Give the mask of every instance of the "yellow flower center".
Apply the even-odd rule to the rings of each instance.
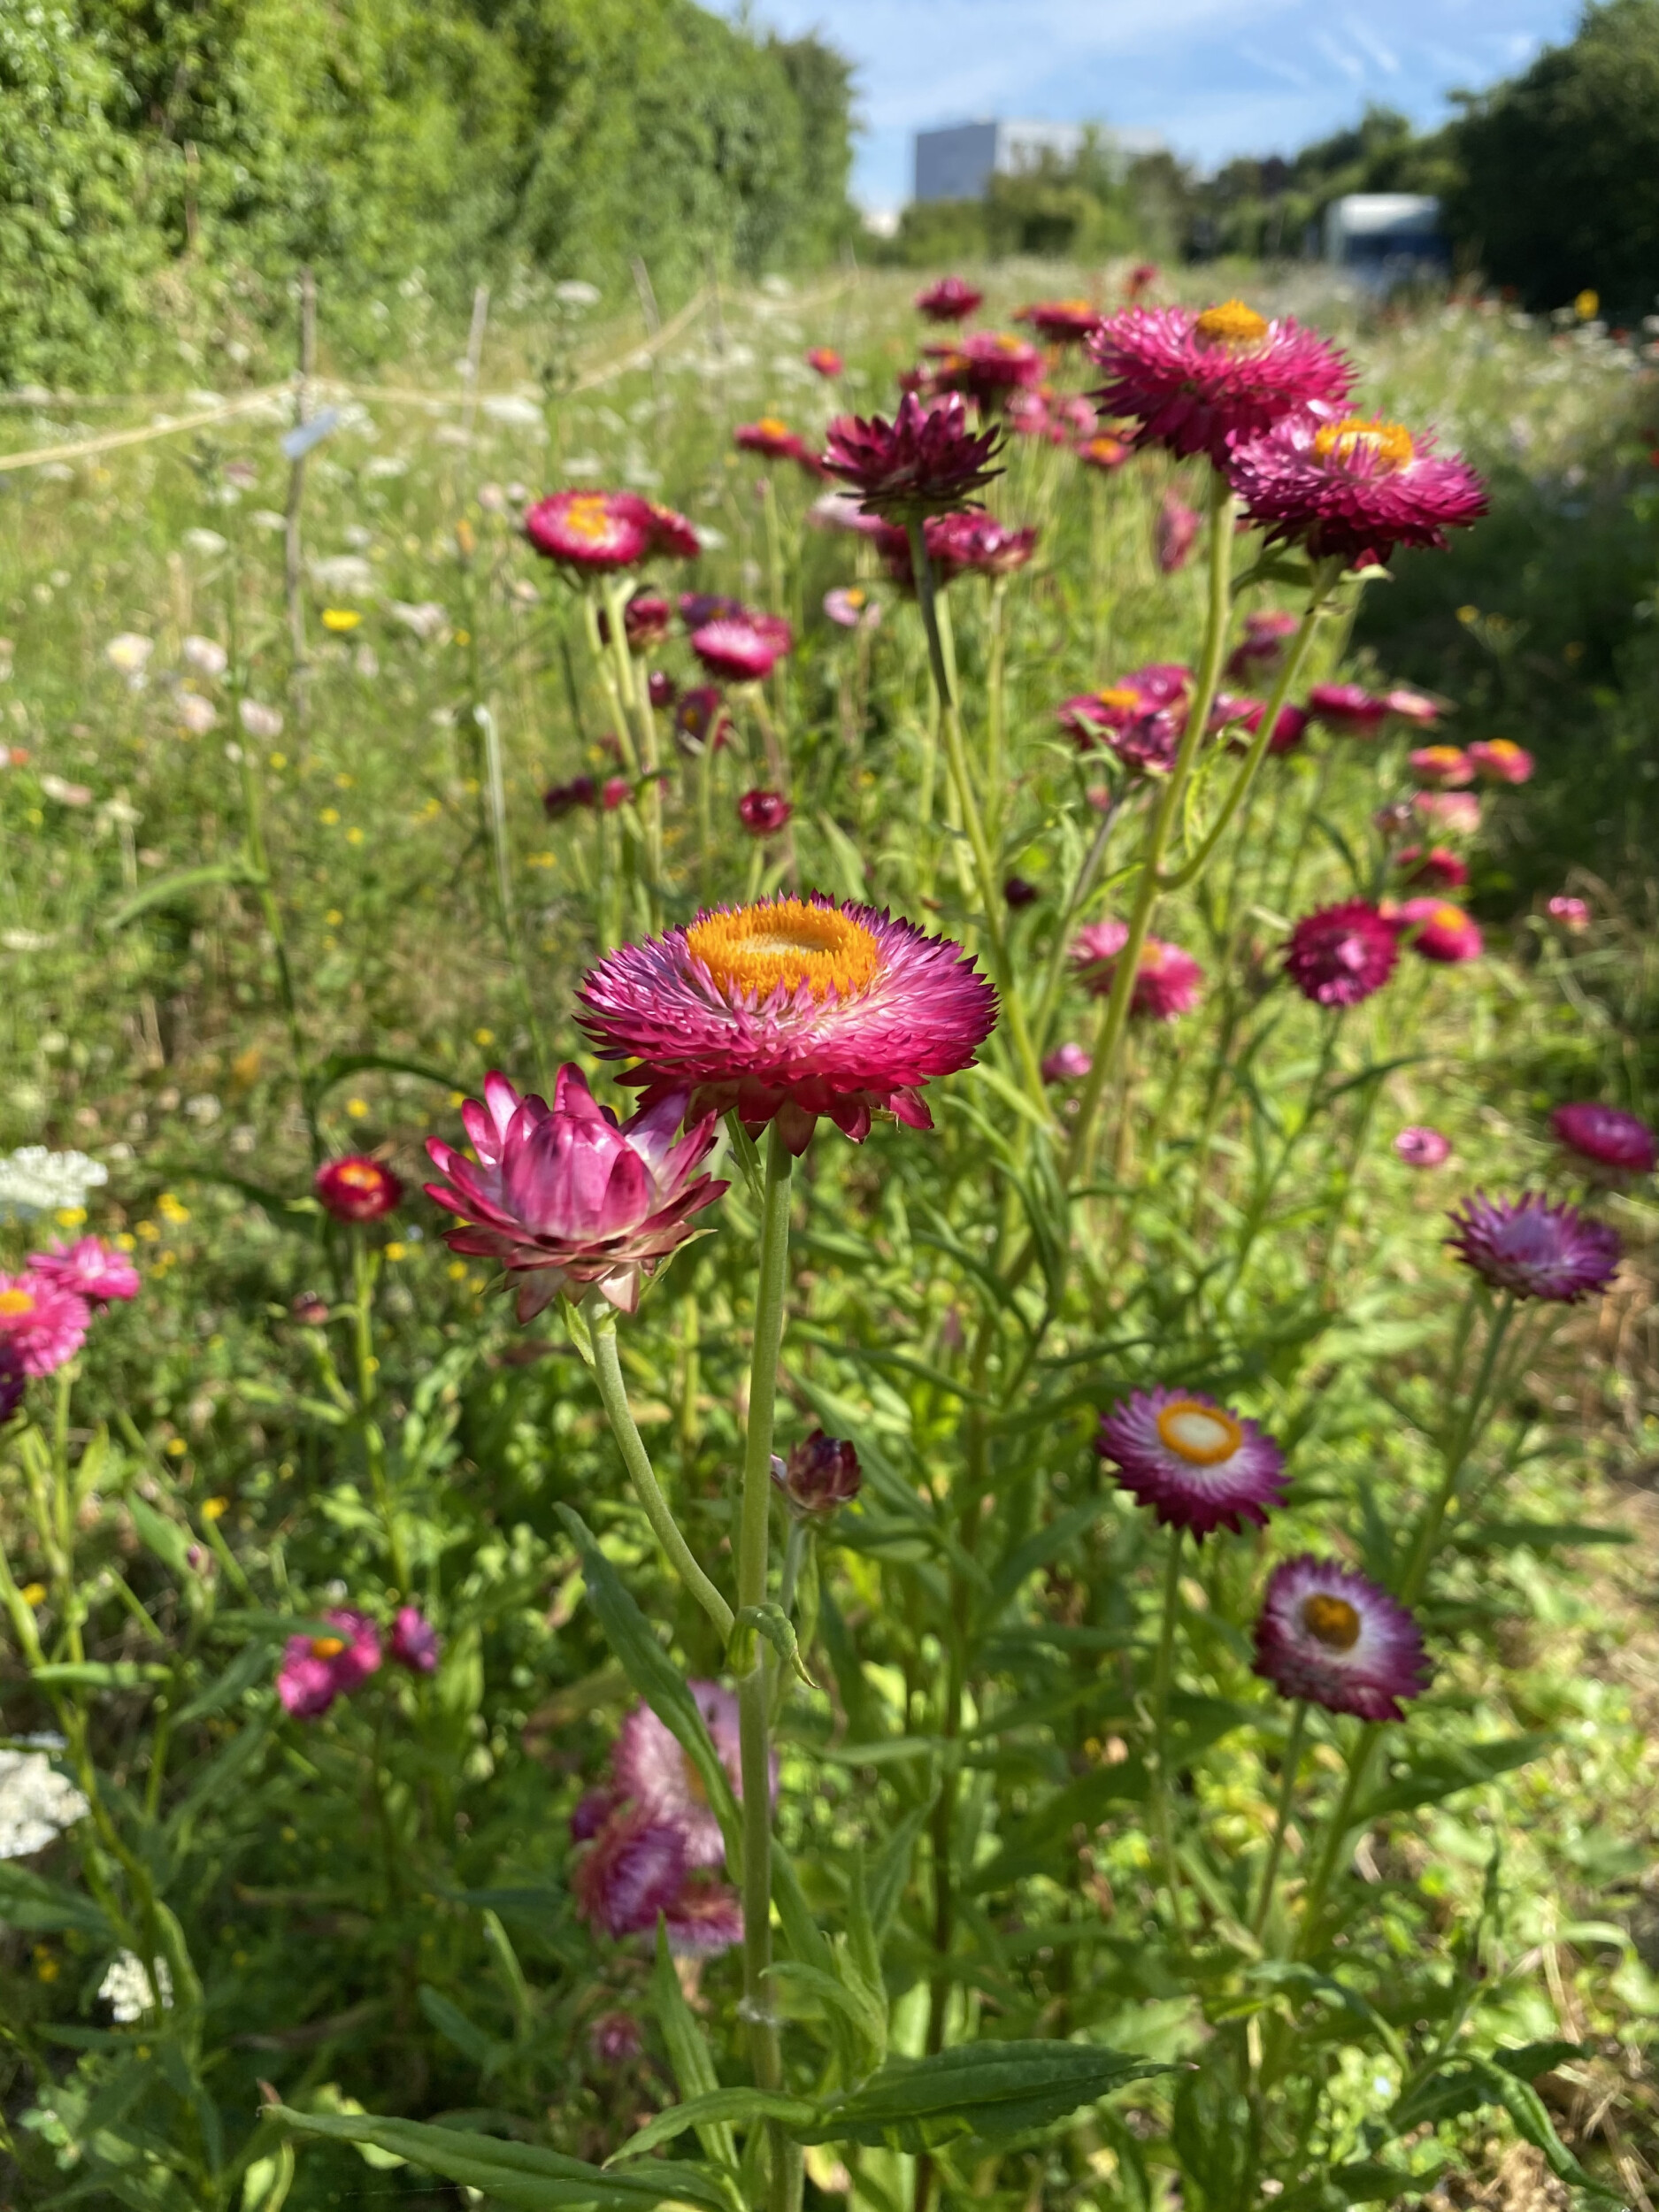
[[[1238,1450],[1244,1438],[1240,1424],[1226,1411],[1192,1401],[1178,1401],[1164,1408],[1157,1416],[1156,1427],[1163,1443],[1180,1458],[1193,1465],[1211,1466],[1229,1458]]]
[[[336,1171],[336,1179],[349,1188],[365,1191],[379,1190],[382,1181],[382,1171],[373,1164],[365,1162],[349,1162],[341,1165]]]
[[[1467,918],[1463,910],[1450,903],[1444,903],[1436,907],[1429,918],[1432,926],[1441,930],[1452,932],[1461,931],[1466,925]]]
[[[322,1636],[311,1639],[311,1650],[313,1655],[322,1660],[329,1660],[341,1655],[345,1648],[344,1640],[335,1636]]]
[[[1502,739],[1487,741],[1485,749],[1487,757],[1508,760],[1518,756],[1522,749],[1515,741]]]
[[[581,495],[572,501],[565,511],[564,524],[568,532],[593,542],[597,542],[606,536],[611,526],[607,502],[602,495]]]
[[[1409,433],[1399,424],[1351,418],[1320,429],[1314,437],[1314,451],[1319,458],[1349,459],[1363,449],[1371,452],[1379,463],[1391,469],[1403,467],[1413,459],[1415,449]]]
[[[803,987],[813,1000],[823,1001],[833,993],[842,1002],[867,987],[878,973],[880,949],[872,932],[842,910],[789,897],[703,916],[687,931],[687,949],[704,965],[718,986],[732,995],[766,999],[779,985],[792,993]]]
[[[36,1301],[32,1294],[19,1287],[12,1287],[0,1292],[0,1317],[10,1318],[27,1316],[35,1310]]]
[[[845,589],[843,595],[845,603],[853,610],[860,609],[866,603],[867,593],[856,587],[851,587]]]
[[[1091,302],[1080,296],[1065,299],[1055,303],[1057,311],[1075,314],[1087,314],[1093,311]]]
[[[1333,1651],[1350,1651],[1359,1638],[1362,1620],[1354,1606],[1344,1599],[1319,1592],[1307,1598],[1302,1608],[1302,1621],[1309,1632]]]
[[[1139,706],[1141,695],[1131,687],[1112,687],[1102,689],[1095,695],[1099,704],[1109,709],[1132,710]]]
[[[1258,345],[1269,334],[1269,321],[1236,297],[1202,311],[1196,319],[1196,332],[1208,345],[1242,350]]]
[[[776,416],[767,415],[759,418],[755,427],[768,438],[778,439],[787,439],[790,434],[787,423]]]
[[[1448,744],[1425,748],[1420,757],[1421,765],[1432,771],[1454,770],[1462,765],[1463,757],[1460,749]]]

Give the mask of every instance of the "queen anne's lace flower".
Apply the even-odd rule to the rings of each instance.
[[[0,1750],[0,1860],[26,1856],[45,1849],[60,1833],[85,1816],[89,1808],[82,1793],[53,1765],[51,1754],[64,1749],[62,1738],[38,1736],[24,1740],[35,1748]]]

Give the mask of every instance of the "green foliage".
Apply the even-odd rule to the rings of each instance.
[[[1451,133],[1462,173],[1448,201],[1452,222],[1473,258],[1494,283],[1514,287],[1531,308],[1561,308],[1585,288],[1596,291],[1613,319],[1636,321],[1659,305],[1659,0],[1605,0],[1587,6],[1575,38],[1565,46],[1547,48],[1522,76],[1471,101]]]
[[[1444,194],[1455,173],[1447,133],[1420,136],[1407,118],[1387,108],[1369,106],[1358,124],[1302,149],[1292,158],[1234,158],[1188,193],[1188,237],[1198,253],[1295,258],[1306,252],[1310,236],[1316,256],[1320,251],[1319,229],[1326,206],[1346,194],[1383,192]]]

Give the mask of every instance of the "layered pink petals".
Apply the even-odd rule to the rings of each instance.
[[[1164,1022],[1188,1012],[1199,998],[1203,973],[1198,963],[1179,947],[1149,934],[1141,948],[1131,999],[1131,1013]],[[1107,996],[1113,987],[1118,961],[1129,937],[1126,925],[1117,919],[1109,919],[1080,929],[1072,947],[1071,960],[1086,987],[1095,996]]]
[[[1462,1201],[1463,1210],[1450,1214],[1455,1233],[1448,1240],[1460,1258],[1492,1286],[1517,1297],[1570,1303],[1608,1286],[1617,1269],[1622,1249],[1617,1232],[1567,1204],[1552,1204],[1541,1193],[1527,1192],[1516,1200],[1491,1200],[1479,1191]]]
[[[1001,435],[996,429],[978,433],[969,430],[964,400],[954,395],[929,409],[912,393],[906,393],[893,420],[841,416],[830,423],[823,460],[826,470],[856,488],[868,512],[897,517],[962,507],[999,472],[990,465]]]
[[[426,1186],[427,1194],[460,1217],[463,1226],[444,1233],[451,1249],[495,1259],[520,1281],[518,1317],[528,1320],[557,1294],[577,1302],[590,1286],[623,1311],[635,1310],[644,1279],[695,1232],[693,1217],[720,1196],[728,1186],[693,1173],[715,1142],[715,1116],[706,1111],[677,1143],[673,1135],[687,1110],[685,1091],[665,1091],[625,1125],[596,1103],[579,1067],[560,1069],[551,1109],[537,1095],[520,1096],[502,1074],[487,1079],[484,1103],[468,1101],[461,1112],[476,1159],[472,1163],[434,1138],[426,1150],[447,1181]]]
[[[316,1171],[313,1188],[321,1205],[336,1218],[355,1223],[378,1219],[396,1208],[403,1195],[401,1179],[383,1164],[363,1155],[349,1155],[324,1164]]]
[[[1477,472],[1458,456],[1437,454],[1432,435],[1409,436],[1395,426],[1338,422],[1333,409],[1294,416],[1234,450],[1227,471],[1249,521],[1265,529],[1269,541],[1302,543],[1314,558],[1339,557],[1348,568],[1386,564],[1397,547],[1444,548],[1448,528],[1470,526],[1486,511],[1486,492]]]
[[[1374,905],[1356,899],[1320,910],[1300,919],[1292,932],[1285,959],[1286,972],[1302,995],[1324,1007],[1345,1007],[1362,1002],[1387,981],[1398,961],[1398,941],[1394,930]]]
[[[298,1718],[315,1718],[324,1713],[339,1695],[353,1694],[381,1664],[382,1652],[379,1630],[366,1616],[349,1609],[326,1612],[323,1617],[333,1632],[319,1637],[296,1636],[288,1640],[277,1678],[278,1696],[286,1711]]]
[[[78,1354],[90,1325],[91,1311],[86,1297],[32,1266],[17,1275],[0,1274],[0,1349],[25,1377],[36,1378],[54,1371]]]
[[[710,674],[733,682],[757,682],[768,677],[777,662],[790,651],[793,641],[788,624],[779,618],[757,618],[746,615],[712,618],[694,630],[689,640],[693,649]]]
[[[1431,895],[1407,901],[1391,911],[1388,918],[1402,933],[1409,948],[1424,958],[1440,964],[1460,964],[1480,956],[1485,945],[1479,926],[1463,909]]]
[[[141,1287],[139,1273],[130,1259],[119,1249],[104,1245],[96,1236],[88,1235],[68,1246],[55,1243],[48,1251],[30,1255],[29,1271],[62,1289],[74,1294],[94,1307],[135,1299]]]
[[[1654,1131],[1636,1115],[1602,1103],[1590,1102],[1564,1104],[1555,1109],[1550,1116],[1551,1126],[1558,1141],[1571,1152],[1601,1168],[1635,1174],[1650,1174],[1655,1166],[1656,1141]]]
[[[1191,1532],[1200,1540],[1223,1527],[1240,1532],[1247,1525],[1264,1525],[1269,1510],[1285,1502],[1284,1454],[1254,1422],[1234,1415],[1207,1394],[1164,1387],[1130,1394],[1102,1418],[1096,1449],[1118,1469],[1120,1483],[1163,1524]]]
[[[1360,1573],[1305,1554],[1274,1569],[1255,1631],[1255,1671],[1287,1698],[1309,1700],[1331,1711],[1375,1722],[1402,1719],[1404,1703],[1423,1693],[1430,1676],[1423,1639],[1414,1617],[1387,1593]]]
[[[1088,349],[1107,381],[1096,395],[1103,414],[1139,422],[1138,444],[1161,444],[1179,457],[1204,453],[1220,468],[1235,442],[1258,435],[1291,412],[1318,400],[1340,403],[1352,386],[1352,369],[1344,357],[1322,338],[1288,319],[1270,322],[1233,303],[1199,314],[1187,308],[1126,308],[1109,318],[1088,341]]]
[[[952,275],[941,280],[916,295],[914,304],[926,318],[935,322],[958,321],[973,312],[982,303],[984,293],[958,277]]]

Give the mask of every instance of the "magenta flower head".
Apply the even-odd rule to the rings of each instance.
[[[768,458],[780,458],[810,463],[810,457],[804,442],[780,417],[764,416],[754,423],[737,426],[733,434],[734,446],[740,450],[754,453]]]
[[[1268,743],[1269,753],[1277,757],[1294,750],[1303,741],[1311,718],[1306,709],[1288,704],[1280,710]]]
[[[1227,471],[1249,521],[1265,528],[1268,541],[1301,543],[1315,559],[1339,558],[1349,568],[1386,564],[1398,546],[1444,549],[1449,527],[1470,526],[1486,511],[1486,494],[1479,476],[1459,456],[1437,456],[1432,436],[1414,436],[1400,425],[1338,416],[1334,408],[1309,411],[1284,421],[1233,451]]]
[[[657,557],[680,559],[691,559],[698,557],[702,549],[695,529],[687,517],[670,508],[649,500],[641,502],[648,518],[650,538],[649,551]]]
[[[1156,560],[1161,573],[1167,575],[1178,572],[1188,560],[1198,532],[1199,518],[1195,511],[1171,491],[1165,494],[1156,519],[1154,534]]]
[[[1363,687],[1356,684],[1338,683],[1313,685],[1309,693],[1309,709],[1312,718],[1336,733],[1368,737],[1375,735],[1387,718],[1390,710],[1386,698],[1368,692]]]
[[[1467,749],[1467,757],[1474,771],[1486,781],[1520,785],[1531,780],[1536,764],[1532,753],[1509,740],[1499,739],[1472,742]]]
[[[1389,918],[1405,935],[1410,949],[1427,960],[1443,964],[1460,964],[1480,956],[1485,944],[1478,924],[1460,906],[1430,896],[1403,902]]]
[[[1284,957],[1286,972],[1298,992],[1315,1003],[1325,1007],[1347,1007],[1363,1002],[1386,983],[1397,964],[1399,948],[1395,931],[1375,906],[1363,900],[1353,900],[1317,910],[1296,922]]]
[[[1085,1079],[1092,1071],[1092,1056],[1083,1046],[1074,1041],[1064,1043],[1044,1057],[1041,1064],[1041,1073],[1045,1083],[1056,1084]]]
[[[849,1440],[830,1438],[818,1428],[792,1448],[787,1457],[774,1455],[772,1462],[772,1478],[795,1513],[808,1518],[826,1517],[857,1496],[863,1480],[856,1448]]]
[[[1344,355],[1289,319],[1271,322],[1235,299],[1196,313],[1189,309],[1128,307],[1108,319],[1088,341],[1088,350],[1107,378],[1096,397],[1104,414],[1139,422],[1138,444],[1160,444],[1179,457],[1204,452],[1218,469],[1226,465],[1233,445],[1259,435],[1286,416],[1317,401],[1340,405],[1352,388],[1353,372]]]
[[[1131,457],[1133,446],[1122,438],[1110,433],[1099,432],[1079,442],[1076,449],[1078,458],[1085,465],[1104,472],[1112,472],[1122,467]]]
[[[1448,745],[1434,745],[1416,749],[1408,756],[1408,764],[1414,777],[1423,785],[1442,789],[1459,789],[1473,783],[1477,767],[1471,755],[1460,748]]]
[[[602,2067],[616,2068],[633,2062],[641,2055],[644,2045],[638,2023],[629,2013],[611,2010],[596,2017],[588,2032],[588,2047],[595,2062]]]
[[[655,548],[652,512],[647,502],[634,494],[568,490],[554,494],[528,508],[524,518],[525,533],[537,550],[566,568],[595,574],[633,566],[646,559]]]
[[[1598,1167],[1636,1175],[1650,1174],[1655,1166],[1656,1141],[1654,1131],[1635,1115],[1596,1102],[1563,1104],[1555,1109],[1549,1118],[1555,1135],[1564,1147]]]
[[[137,1297],[141,1286],[138,1271],[126,1254],[89,1234],[65,1247],[56,1242],[48,1251],[31,1255],[27,1264],[32,1274],[80,1296],[94,1309]]]
[[[764,789],[753,789],[742,795],[738,803],[738,815],[742,826],[752,834],[762,837],[775,834],[787,824],[793,812],[791,803],[782,794]]]
[[[414,1673],[431,1674],[436,1670],[442,1648],[442,1640],[436,1630],[416,1607],[407,1605],[397,1609],[388,1651],[393,1661]]]
[[[331,1632],[316,1637],[298,1636],[288,1639],[276,1681],[279,1698],[286,1711],[298,1718],[315,1718],[327,1710],[337,1696],[352,1694],[381,1666],[380,1632],[367,1617],[351,1609],[325,1612]]]
[[[1622,1248],[1617,1232],[1568,1204],[1551,1204],[1542,1193],[1525,1192],[1518,1199],[1491,1201],[1479,1190],[1463,1201],[1463,1211],[1449,1215],[1455,1233],[1448,1241],[1461,1259],[1493,1287],[1520,1298],[1572,1303],[1607,1286],[1617,1271]]]
[[[583,773],[565,783],[549,786],[541,796],[544,812],[550,822],[559,820],[579,808],[595,810],[598,803],[598,786],[594,777]]]
[[[827,380],[832,380],[841,376],[844,368],[844,362],[841,354],[833,348],[817,347],[808,350],[804,357],[806,363],[818,374]]]
[[[1077,297],[1034,303],[1015,312],[1013,320],[1031,326],[1045,341],[1063,346],[1083,343],[1102,321],[1102,311],[1085,298]]]
[[[838,626],[849,629],[872,629],[878,626],[882,618],[882,604],[861,586],[833,588],[826,594],[822,604],[825,616]]]
[[[1000,472],[990,465],[1001,439],[1000,430],[970,431],[963,399],[953,396],[928,410],[913,393],[906,393],[893,420],[841,416],[830,423],[823,461],[826,470],[858,489],[866,512],[893,518],[961,508]]]
[[[1245,617],[1244,635],[1228,659],[1225,673],[1233,680],[1249,682],[1271,675],[1282,661],[1287,642],[1299,626],[1296,616],[1274,611],[1261,611]]]
[[[18,1275],[0,1274],[0,1353],[9,1354],[25,1377],[36,1378],[54,1371],[77,1355],[90,1326],[91,1312],[86,1297],[29,1267]]]
[[[349,1155],[326,1163],[315,1171],[314,1190],[319,1203],[336,1219],[356,1223],[377,1219],[395,1210],[403,1200],[403,1187],[401,1179],[380,1162],[365,1156]]]
[[[1548,899],[1546,911],[1550,919],[1571,933],[1580,933],[1588,929],[1592,918],[1586,901],[1571,895],[1555,895]]]
[[[1005,576],[1025,565],[1033,556],[1039,534],[1034,526],[1010,530],[984,513],[965,511],[927,518],[925,526],[926,542],[936,580],[943,583],[962,573],[977,573],[990,577]],[[908,543],[905,548],[908,572]]]
[[[713,676],[734,682],[758,682],[769,676],[777,661],[792,649],[787,623],[762,626],[752,618],[748,616],[711,620],[693,632],[689,642],[706,670]]]
[[[743,1933],[741,1902],[736,1892],[727,1884],[708,1876],[692,1875],[664,1915],[670,1950],[678,1955],[706,1957],[728,1950],[741,1941]]]
[[[1198,963],[1177,946],[1150,935],[1142,947],[1131,999],[1131,1014],[1165,1022],[1190,1011],[1199,997],[1203,973]],[[1127,926],[1121,920],[1110,919],[1080,929],[1071,956],[1082,981],[1093,996],[1107,996],[1112,989],[1118,959],[1127,940]]]
[[[954,322],[963,320],[982,303],[983,293],[957,276],[949,275],[916,295],[914,304],[928,321]]]
[[[1042,380],[1043,357],[1034,347],[1004,332],[977,332],[945,344],[930,345],[924,350],[934,364],[927,381],[933,392],[959,392],[972,399],[982,416],[1000,408],[1014,392],[1031,389]]]
[[[933,1125],[920,1092],[928,1081],[968,1066],[996,1020],[996,994],[954,941],[932,938],[887,912],[812,895],[703,911],[689,926],[609,954],[590,973],[579,994],[582,1022],[603,1057],[640,1063],[623,1080],[642,1087],[647,1106],[672,1096],[695,1114],[735,1110],[751,1134],[776,1118],[792,1152],[803,1151],[819,1116],[827,1115],[854,1142],[864,1140],[875,1112],[888,1112],[912,1129]]]
[[[1472,835],[1480,828],[1481,805],[1479,796],[1471,791],[1418,791],[1414,794],[1410,803],[1413,812],[1432,830],[1454,835]]]
[[[1199,1540],[1222,1527],[1240,1532],[1246,1525],[1264,1525],[1268,1510],[1286,1502],[1282,1451],[1255,1423],[1237,1416],[1204,1394],[1161,1388],[1133,1393],[1102,1417],[1096,1443],[1101,1456],[1117,1468],[1120,1483],[1138,1502],[1153,1509],[1160,1523],[1190,1532]]]
[[[687,1867],[718,1867],[724,1863],[724,1841],[718,1819],[708,1802],[703,1786],[679,1740],[649,1707],[641,1701],[630,1711],[616,1744],[612,1765],[615,1786],[628,1801],[655,1819],[672,1821],[683,1833]],[[742,1798],[738,1703],[735,1694],[711,1681],[694,1679],[687,1684],[706,1724],[717,1754],[738,1799]],[[779,1756],[772,1752],[771,1789],[775,1801],[778,1785]]]
[[[467,1101],[461,1111],[475,1164],[434,1138],[426,1148],[447,1182],[426,1185],[427,1194],[462,1221],[444,1239],[459,1254],[496,1258],[518,1282],[518,1318],[527,1321],[558,1294],[577,1303],[591,1286],[621,1311],[635,1311],[643,1283],[664,1260],[696,1233],[692,1217],[722,1195],[728,1185],[694,1172],[715,1142],[715,1117],[704,1111],[677,1143],[673,1136],[687,1111],[685,1090],[666,1088],[624,1125],[593,1099],[581,1070],[567,1064],[558,1071],[552,1109],[535,1094],[523,1097],[497,1072],[486,1079],[484,1103]]]
[[[1416,844],[1401,849],[1394,859],[1406,886],[1426,892],[1460,889],[1469,882],[1470,871],[1467,863],[1445,846],[1434,846],[1426,849]]]
[[[685,1883],[688,1865],[686,1832],[678,1822],[656,1816],[640,1806],[620,1809],[604,1823],[576,1863],[571,1882],[576,1915],[611,1939],[650,1931],[675,1902]]]
[[[1414,1168],[1427,1170],[1441,1166],[1448,1157],[1451,1150],[1450,1141],[1440,1132],[1427,1125],[1413,1125],[1402,1128],[1394,1140],[1393,1149],[1402,1163]]]
[[[1412,1614],[1363,1574],[1305,1554],[1274,1569],[1255,1629],[1255,1671],[1286,1698],[1310,1701],[1327,1710],[1372,1721],[1402,1720],[1405,1702],[1423,1694],[1430,1673],[1421,1632]]]

